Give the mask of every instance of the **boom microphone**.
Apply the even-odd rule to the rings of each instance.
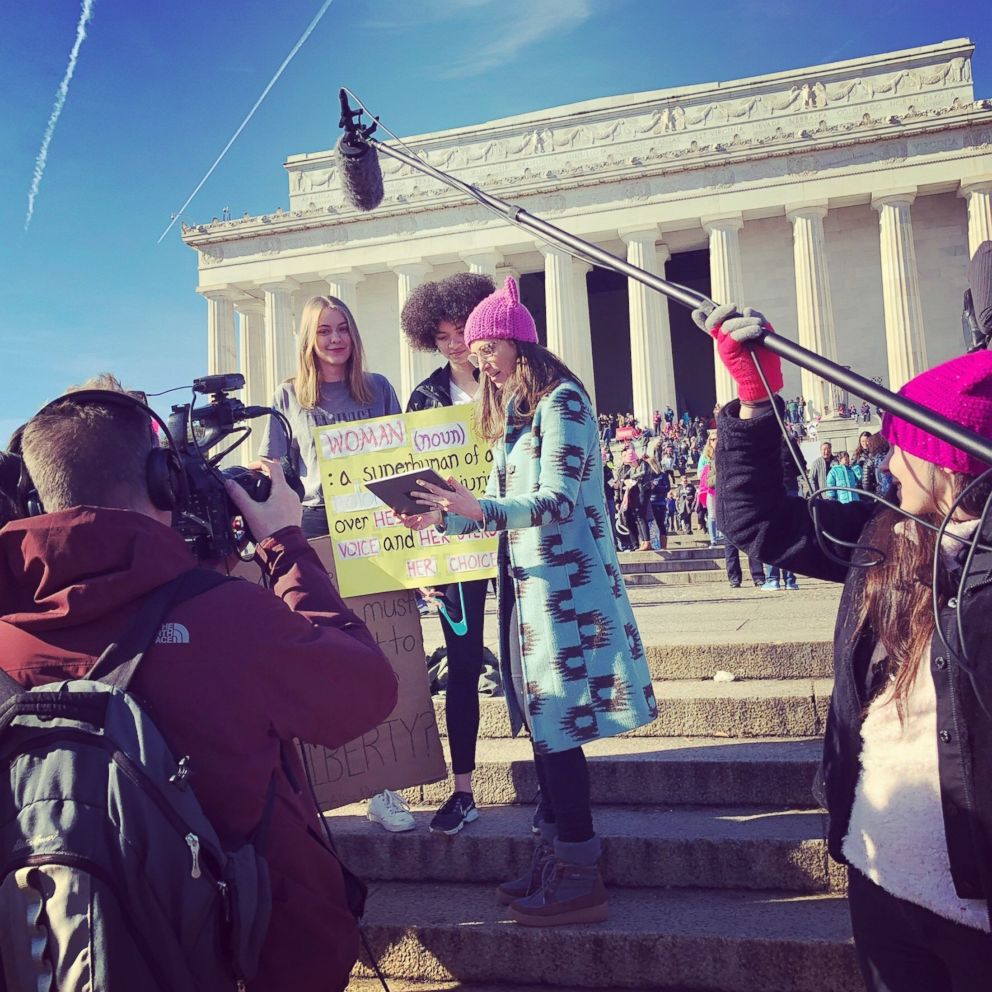
[[[602,266],[636,281],[688,308],[711,313],[718,305],[699,292],[642,269],[594,244],[548,222],[516,205],[440,170],[404,148],[398,137],[395,144],[387,144],[370,137],[379,124],[379,117],[372,117],[372,124],[364,128],[358,121],[365,106],[354,95],[342,88],[340,92],[342,114],[339,126],[346,131],[335,148],[341,161],[342,191],[347,201],[360,211],[367,212],[375,209],[384,198],[383,178],[376,150],[467,195],[514,225],[528,230],[588,262]],[[764,334],[760,343],[773,353],[827,381],[866,399],[943,441],[992,465],[992,441],[971,431],[851,370],[807,349],[783,335]],[[361,110],[353,112],[346,101],[349,94],[360,104]]]
[[[375,129],[375,122],[370,128],[362,128],[358,121],[362,111],[353,111],[348,104],[346,91],[341,88],[339,95],[342,110],[339,125],[345,132],[335,146],[341,172],[341,188],[346,201],[359,211],[368,212],[378,208],[384,197],[383,178],[376,150],[366,140]]]
[[[339,160],[341,175],[341,187],[345,200],[359,211],[368,212],[376,209],[381,203],[384,196],[383,177],[376,150],[370,145],[348,135],[343,135],[336,144],[336,153]]]

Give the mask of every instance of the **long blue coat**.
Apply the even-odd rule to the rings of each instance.
[[[512,602],[507,585],[507,573],[517,605],[519,639],[531,734],[538,753],[558,752],[635,728],[656,719],[657,709],[644,649],[621,574],[606,511],[597,425],[587,395],[573,382],[565,381],[539,403],[531,423],[514,427],[510,416],[503,443],[494,448],[494,465],[482,504],[484,524],[449,514],[446,523],[448,531],[465,534],[481,527],[500,536],[498,595],[501,638],[500,659],[512,727],[515,735],[525,723],[511,687],[509,652],[509,614]]]

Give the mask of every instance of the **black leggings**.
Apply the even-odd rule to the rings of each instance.
[[[480,709],[478,691],[480,675],[484,664],[483,637],[485,598],[489,580],[476,580],[461,583],[468,629],[463,636],[457,635],[442,613],[441,624],[446,644],[448,677],[445,701],[445,711],[453,774],[471,773],[475,768],[475,753],[480,717]],[[461,603],[457,583],[447,586],[444,604],[457,623],[461,617]]]
[[[556,824],[559,839],[564,842],[577,843],[591,839],[594,835],[591,807],[590,787],[587,763],[581,746],[563,751],[539,754],[535,750],[534,761],[545,810],[545,822]]]

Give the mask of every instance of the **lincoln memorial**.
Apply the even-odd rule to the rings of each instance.
[[[970,253],[992,236],[992,101],[973,96],[970,41],[954,40],[925,47],[744,79],[598,99],[403,139],[428,162],[670,280],[695,288],[719,301],[753,305],[767,314],[778,332],[895,390],[924,368],[963,351],[960,315]],[[277,383],[295,373],[295,317],[307,296],[326,293],[342,298],[353,309],[364,339],[369,368],[389,377],[404,405],[413,385],[439,364],[438,356],[410,352],[400,331],[399,310],[416,284],[462,270],[520,277],[522,296],[537,318],[541,339],[584,380],[601,412],[633,410],[643,421],[667,405],[704,414],[731,395],[731,382],[715,364],[711,341],[690,322],[688,311],[637,283],[582,261],[510,224],[443,184],[382,155],[386,199],[374,213],[359,214],[343,200],[333,149],[288,157],[289,209],[183,227],[183,239],[198,255],[198,292],[206,299],[209,372],[241,370],[246,378],[245,402],[267,404]],[[838,392],[810,374],[786,367],[785,394],[803,394],[815,411],[839,402]],[[387,106],[372,108],[398,130]]]

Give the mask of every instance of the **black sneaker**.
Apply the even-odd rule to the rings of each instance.
[[[469,793],[456,791],[442,806],[431,820],[429,827],[431,832],[453,835],[460,831],[466,823],[470,823],[478,819],[479,814],[474,802],[473,795]]]

